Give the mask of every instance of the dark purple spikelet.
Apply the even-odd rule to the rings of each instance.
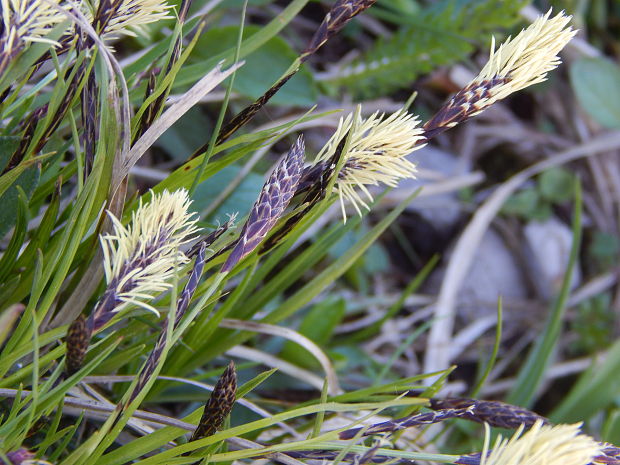
[[[532,426],[536,421],[542,421],[544,425],[549,423],[547,419],[529,410],[516,406],[497,401],[489,401],[459,398],[453,399],[431,399],[430,403],[430,407],[434,410],[442,411],[446,409],[462,409],[466,412],[459,417],[480,423],[487,423],[491,426],[509,429],[516,429],[523,424],[528,428]]]
[[[376,452],[374,448],[362,456],[358,454],[349,452],[342,455],[341,451],[325,450],[310,450],[286,451],[283,453],[292,458],[306,460],[321,460],[327,463],[331,463],[338,458],[343,463],[349,463],[357,465],[368,464],[381,464],[385,463],[394,464],[394,457],[376,454],[372,455],[368,454]],[[400,465],[415,465],[416,462],[403,459],[396,462]]]
[[[207,246],[207,244],[203,242],[198,250],[196,257],[195,262],[187,282],[181,294],[178,299],[175,323],[175,328],[176,328],[185,314],[189,306],[189,304],[198,286],[206,262],[205,257]]]
[[[301,65],[305,62],[334,35],[338,33],[351,19],[374,4],[377,0],[337,0],[332,9],[328,12],[323,21],[298,59]],[[283,76],[260,97],[240,112],[228,123],[221,129],[216,140],[216,144],[221,144],[239,129],[248,123],[290,79],[299,71],[300,67],[298,66]],[[208,149],[208,144],[204,144],[191,155],[190,160],[196,157]]]
[[[234,405],[236,399],[237,381],[235,366],[234,362],[231,361],[217,382],[211,395],[206,405],[201,419],[190,440],[194,441],[212,435],[219,430],[227,416],[229,415]]]
[[[66,355],[65,370],[67,375],[70,376],[77,372],[82,366],[90,341],[92,332],[90,328],[87,320],[83,315],[79,315],[69,327],[66,337]]]
[[[281,78],[260,97],[254,102],[240,112],[228,123],[221,129],[216,140],[216,144],[220,144],[226,140],[235,132],[250,121],[268,102],[298,71],[294,70]],[[195,152],[193,158],[199,154],[205,152],[208,148],[208,144],[205,144]]]
[[[98,90],[95,75],[94,73],[90,73],[82,90],[82,99],[81,97],[82,112],[81,117],[84,130],[81,136],[84,149],[84,180],[86,180],[92,169],[94,163],[96,142],[98,138],[97,116],[98,112],[97,99],[97,94]]]
[[[327,14],[319,27],[308,44],[301,57],[303,63],[307,58],[314,53],[334,35],[338,33],[352,18],[369,8],[377,1],[375,0],[338,0]]]
[[[472,83],[458,92],[445,104],[441,108],[433,117],[424,124],[424,136],[429,139],[457,125],[478,114],[488,107],[491,103],[490,99],[493,89],[506,82],[506,78],[497,77],[492,79]]]
[[[346,440],[354,438],[362,430],[361,436],[368,436],[381,433],[392,433],[407,428],[417,426],[424,426],[440,422],[448,419],[461,417],[467,414],[467,409],[448,409],[440,411],[417,414],[393,420],[390,420],[366,427],[360,427],[342,431],[339,435],[340,440]]]
[[[238,241],[222,268],[222,272],[230,271],[237,263],[254,250],[270,231],[285,210],[296,191],[303,167],[305,149],[303,136],[300,136],[284,158],[280,161],[262,189],[258,199],[251,210],[248,218],[242,230]]]
[[[145,133],[156,117],[154,101],[141,116],[137,131],[133,136],[132,145]],[[156,73],[162,70],[159,68],[154,68],[148,71],[148,78],[145,90],[144,101],[146,101],[153,93],[155,89],[157,76]]]
[[[15,451],[9,452],[6,455],[10,462],[6,465],[20,465],[24,462],[34,459],[35,454],[24,448],[21,448]],[[5,462],[0,458],[0,465],[5,465]]]
[[[608,443],[601,443],[601,454],[595,457],[594,461],[591,465],[596,465],[600,464],[609,465],[620,465],[620,448]]]
[[[430,407],[434,412],[421,413],[398,419],[383,422],[367,427],[360,427],[344,431],[339,434],[340,439],[350,439],[354,437],[363,429],[362,436],[367,436],[380,433],[390,433],[410,427],[428,425],[454,418],[461,418],[482,423],[487,423],[491,426],[511,429],[515,429],[523,425],[530,427],[538,420],[548,425],[547,419],[535,413],[525,409],[498,401],[486,401],[458,398],[460,399],[432,399]]]

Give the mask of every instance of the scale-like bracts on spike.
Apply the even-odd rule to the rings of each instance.
[[[529,86],[546,80],[548,72],[556,68],[561,62],[558,54],[577,32],[568,25],[572,17],[561,12],[552,19],[550,10],[545,15],[540,17],[526,29],[521,31],[517,36],[504,42],[496,51],[493,40],[489,60],[478,76],[462,89],[431,118],[424,126],[426,138],[430,138],[478,114],[497,101],[503,99],[513,93]]]
[[[145,25],[165,19],[174,18],[170,13],[172,6],[168,4],[166,0],[94,0],[95,12],[93,19],[91,16],[91,8],[83,8],[84,15],[89,19],[91,19],[96,29],[104,38],[108,40],[116,38],[121,35],[136,36],[136,33],[144,33],[146,30]]]
[[[451,398],[447,399],[430,399],[430,408],[437,411],[448,409],[460,409],[467,410],[467,413],[460,417],[480,423],[487,423],[493,427],[512,429],[516,429],[522,424],[528,427],[532,426],[536,421],[541,421],[545,424],[548,423],[547,419],[527,409],[517,406],[498,401],[492,401],[461,398]]]
[[[333,36],[339,32],[350,20],[373,5],[377,0],[337,0],[332,7],[318,28],[304,51],[302,55],[302,62],[306,61],[307,58],[318,50],[322,46]]]
[[[222,268],[222,272],[230,271],[237,263],[254,250],[271,230],[285,210],[296,191],[303,167],[305,147],[303,137],[300,136],[284,158],[279,163],[263,187],[258,199],[251,209],[249,216],[241,231],[239,239]]]
[[[236,400],[237,382],[235,363],[231,361],[217,382],[205,407],[202,417],[193,434],[190,441],[198,440],[198,439],[212,435],[220,429],[224,421],[231,411]]]
[[[415,178],[416,165],[407,159],[407,155],[423,146],[427,140],[423,137],[418,118],[402,109],[390,115],[377,112],[365,119],[359,118],[356,125],[353,124],[353,113],[341,120],[337,130],[317,156],[315,162],[316,166],[330,159],[338,147],[355,126],[354,132],[351,134],[347,152],[343,154],[344,162],[337,178],[335,188],[340,198],[343,217],[346,223],[345,200],[349,201],[361,216],[361,208],[369,208],[367,202],[374,200],[367,186],[376,186],[382,184],[395,187],[401,179]]]
[[[95,312],[94,323],[95,330],[110,319],[112,312],[117,312],[130,303],[140,306],[157,314],[159,313],[147,302],[157,294],[172,287],[172,278],[179,266],[189,262],[189,258],[180,250],[181,246],[191,240],[198,229],[196,225],[197,217],[188,211],[191,202],[185,189],[172,192],[164,191],[159,194],[153,194],[150,203],[140,205],[132,215],[132,222],[126,227],[116,217],[110,215],[114,228],[113,233],[102,236],[101,241],[104,257],[104,266],[107,288]]]
[[[4,73],[13,59],[29,44],[33,42],[42,42],[57,46],[59,43],[46,37],[53,28],[67,18],[58,10],[59,0],[44,1],[40,0],[0,0],[0,76]]]

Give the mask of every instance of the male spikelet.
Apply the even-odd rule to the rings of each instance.
[[[17,45],[18,41],[29,42],[44,42],[52,44],[56,44],[56,42],[46,38],[51,29],[66,18],[59,9],[60,5],[60,0],[0,0],[2,20],[0,31],[0,37],[4,40],[3,45],[11,47]]]
[[[400,110],[388,116],[378,112],[365,119],[358,116],[357,124],[353,125],[353,114],[349,114],[346,118],[340,120],[337,130],[317,156],[315,166],[330,160],[339,145],[354,127],[347,152],[343,154],[344,162],[337,178],[335,188],[339,196],[344,220],[346,221],[345,201],[350,201],[357,213],[361,215],[361,208],[370,208],[358,190],[370,201],[374,200],[367,187],[382,184],[395,187],[401,179],[414,177],[416,172],[415,164],[408,160],[406,156],[424,145],[425,139],[417,117],[403,110]]]
[[[41,0],[0,0],[0,77],[12,61],[30,42],[44,42],[57,45],[56,41],[51,40],[46,37],[53,28],[65,19],[61,12],[57,8],[60,0],[45,1]]]
[[[113,233],[100,236],[104,257],[104,269],[107,287],[87,321],[80,315],[69,327],[66,340],[67,347],[66,374],[71,375],[80,369],[93,333],[105,325],[115,314],[131,303],[158,314],[157,310],[147,303],[158,293],[167,290],[172,286],[171,282],[178,266],[189,262],[189,258],[178,248],[188,242],[197,230],[195,214],[191,214],[187,211],[191,203],[186,190],[182,189],[171,193],[166,190],[159,194],[151,194],[150,202],[143,204],[141,199],[138,209],[132,214],[132,220],[130,226],[123,226],[119,219],[110,213],[110,218],[113,224]],[[185,291],[181,296],[182,314],[189,300],[188,293],[193,293],[204,264],[204,254],[198,260]]]
[[[227,416],[229,415],[233,407],[236,398],[237,380],[234,361],[231,361],[217,382],[205,407],[202,417],[191,438],[192,441],[212,435],[219,430]]]
[[[552,18],[550,9],[545,15],[540,17],[515,37],[506,41],[496,50],[493,40],[489,60],[478,76],[461,90],[430,119],[424,126],[426,138],[430,138],[481,112],[494,103],[521,89],[546,80],[548,72],[556,68],[561,62],[558,54],[577,32],[568,25],[572,17],[561,12]]]
[[[580,433],[580,424],[564,424],[553,426],[545,425],[539,420],[524,434],[522,425],[510,440],[504,439],[499,436],[492,450],[487,452],[489,431],[488,425],[484,449],[477,462],[481,465],[586,465],[592,462],[594,458],[601,454],[601,445],[591,437]],[[471,457],[463,456],[454,463],[463,464],[472,463]]]
[[[237,263],[255,249],[273,227],[283,213],[297,189],[303,166],[305,147],[303,137],[300,136],[284,158],[278,164],[266,182],[256,202],[253,206],[240,234],[239,239],[222,268],[222,272],[230,271]]]
[[[301,61],[304,62],[332,37],[336,34],[353,18],[372,6],[377,0],[337,0],[325,17],[308,44],[301,57]]]
[[[463,417],[469,414],[469,409],[447,409],[437,412],[428,412],[412,415],[398,419],[390,420],[365,427],[361,427],[345,430],[339,433],[339,439],[344,440],[348,440],[358,436],[369,436],[382,433],[393,433],[409,427],[425,426],[451,419]]]
[[[169,14],[172,7],[164,0],[99,0],[94,2],[95,9],[95,13],[92,17],[93,24],[96,30],[106,39],[113,39],[121,35],[136,36],[136,33],[145,33],[145,25],[165,19],[174,17]],[[91,17],[90,10],[88,9],[84,11],[86,17]]]
[[[94,329],[97,329],[110,319],[112,315],[131,303],[158,314],[148,302],[156,294],[169,289],[177,267],[188,262],[189,258],[180,250],[181,246],[189,241],[197,231],[195,214],[187,213],[191,203],[185,190],[181,189],[174,192],[163,191],[159,194],[153,194],[150,202],[143,204],[141,200],[139,207],[132,215],[131,225],[125,226],[114,215],[110,214],[114,232],[101,236],[101,243],[104,255],[104,266],[107,288],[94,313]]]

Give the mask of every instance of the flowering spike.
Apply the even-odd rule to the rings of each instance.
[[[301,61],[304,62],[333,36],[339,32],[350,20],[373,5],[377,0],[337,0],[325,17],[308,44],[301,57]]]
[[[367,427],[358,427],[339,432],[339,439],[344,440],[348,440],[353,438],[360,434],[363,436],[369,436],[381,433],[391,433],[415,426],[425,426],[441,422],[450,419],[465,417],[471,413],[469,409],[464,409],[459,408],[455,409],[446,409],[435,412],[428,412],[416,414],[401,418],[378,423]]]
[[[89,344],[91,336],[91,332],[86,319],[83,315],[79,315],[68,328],[66,339],[66,353],[65,372],[70,376],[77,372],[82,366]]]
[[[189,259],[179,248],[190,240],[192,235],[197,231],[195,215],[187,213],[191,203],[186,190],[179,190],[172,193],[164,191],[160,194],[153,194],[150,203],[140,205],[132,215],[131,225],[125,227],[114,215],[110,214],[114,232],[100,237],[104,256],[104,270],[108,287],[95,313],[95,330],[111,318],[111,312],[118,312],[128,303],[139,305],[157,314],[159,313],[145,301],[151,299],[154,294],[169,289],[172,285],[170,281],[174,274],[176,266],[187,263]]]
[[[285,210],[296,191],[302,171],[305,149],[303,136],[300,136],[284,158],[280,161],[265,184],[256,202],[252,208],[248,218],[240,234],[240,238],[222,268],[222,272],[230,271],[237,263],[255,249],[272,228]]]
[[[368,201],[373,201],[372,196],[367,187],[382,184],[395,187],[400,179],[413,178],[416,171],[416,166],[405,157],[423,146],[425,141],[422,129],[418,127],[420,119],[404,110],[400,110],[387,117],[378,111],[363,121],[360,116],[354,132],[351,136],[348,151],[344,155],[344,163],[338,176],[335,188],[339,195],[344,221],[346,217],[344,205],[345,200],[350,201],[357,212],[361,215],[361,207],[368,209],[368,205],[357,190],[361,191]],[[341,119],[337,130],[316,158],[315,165],[331,158],[338,146],[353,127],[353,115],[349,114],[345,119]]]
[[[554,426],[544,425],[538,420],[530,430],[523,434],[523,426],[520,427],[510,440],[504,439],[499,436],[491,452],[487,455],[486,450],[479,456],[463,456],[454,463],[460,464],[499,465],[586,465],[591,463],[593,459],[602,453],[602,446],[589,436],[580,433],[580,423],[569,425],[564,424]],[[487,426],[487,436],[490,430]]]
[[[493,41],[489,60],[478,76],[443,106],[435,116],[424,125],[426,138],[430,138],[481,112],[495,102],[504,98],[512,93],[545,80],[548,72],[556,68],[561,62],[558,54],[577,32],[568,25],[572,17],[561,12],[551,19],[551,9],[545,15],[540,17],[515,37],[506,41],[496,50]]]
[[[206,405],[201,419],[190,440],[193,441],[205,437],[213,435],[219,429],[226,418],[230,413],[234,405],[236,399],[237,381],[236,371],[234,362],[231,361],[218,380]]]
[[[164,0],[122,0],[118,1],[104,0],[99,0],[94,2],[95,11],[96,11],[93,21],[99,31],[105,39],[113,39],[121,35],[136,36],[136,33],[144,33],[146,25],[164,19],[172,18],[168,11],[173,7]],[[85,10],[84,14],[88,17],[90,12]]]
[[[488,423],[490,426],[511,429],[516,429],[523,424],[527,427],[531,426],[537,421],[542,421],[545,425],[548,421],[543,417],[527,409],[498,401],[491,401],[460,398],[454,398],[450,399],[430,399],[430,408],[434,410],[442,411],[446,409],[461,409],[466,410],[465,414],[460,417],[480,423]]]
[[[45,38],[49,32],[66,18],[58,9],[59,0],[0,0],[0,75],[2,75],[14,58],[23,50],[27,43],[34,42],[44,42],[55,46],[60,45],[55,41]]]
[[[61,0],[0,0],[2,20],[2,40],[5,40],[4,45],[15,45],[14,41],[21,40],[27,42],[46,42],[55,44],[57,43],[44,38],[51,30],[55,26],[67,18],[58,9]]]

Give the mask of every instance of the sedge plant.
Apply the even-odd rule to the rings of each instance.
[[[260,97],[239,112],[164,178],[141,190],[132,176],[161,136],[203,96],[226,81],[256,46],[276,36],[308,1],[294,0],[261,30],[222,54],[175,99],[167,101],[189,62],[213,7],[210,2],[192,16],[191,1],[141,0],[2,0],[0,31],[0,193],[3,199],[3,234],[10,236],[0,260],[1,377],[0,463],[26,464],[35,458],[58,464],[153,464],[271,460],[280,463],[305,463],[309,460],[338,460],[353,463],[380,463],[397,459],[490,465],[615,463],[619,450],[581,433],[577,425],[553,425],[536,413],[500,402],[393,395],[411,391],[432,373],[344,393],[331,361],[316,343],[280,323],[302,309],[349,269],[404,210],[405,201],[379,221],[344,254],[308,280],[305,276],[373,207],[382,190],[416,175],[415,152],[439,134],[471,118],[512,93],[543,80],[560,63],[558,54],[575,33],[567,15],[548,13],[495,49],[480,74],[425,122],[405,108],[389,114],[376,112],[364,118],[360,109],[344,117],[320,148],[307,148],[300,126],[321,116],[312,112],[269,130],[237,135],[306,63],[356,16],[365,12],[375,1],[337,0],[292,66]],[[277,140],[287,145],[246,214],[236,224],[234,210],[224,224],[208,224],[193,206],[201,199],[192,186],[208,183],[221,171]],[[269,370],[242,384],[237,373],[274,358],[249,345],[255,332],[282,336],[310,351],[326,374],[325,379],[303,367],[277,362],[276,366],[324,393],[306,404],[268,408],[245,398],[275,372]],[[473,455],[443,454],[365,444],[364,439],[443,421],[452,417],[517,430],[515,436]],[[164,402],[173,382],[212,392],[167,413],[149,411],[151,403]],[[320,232],[308,250],[294,251],[297,243],[337,201],[343,220]],[[123,60],[123,36],[152,38],[152,45]],[[340,429],[323,429],[322,420],[335,411],[359,416]],[[426,407],[429,411],[376,422],[376,416],[395,409]],[[248,408],[259,417],[231,427],[227,418],[235,408]],[[446,371],[432,388],[437,392],[448,375]],[[231,357],[250,359],[254,364],[231,361]],[[274,440],[259,435],[279,431]],[[214,387],[203,382],[204,378],[216,379]]]

